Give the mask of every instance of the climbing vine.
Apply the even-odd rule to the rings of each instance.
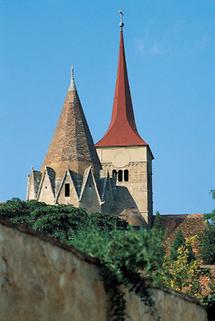
[[[51,237],[56,238],[69,245],[72,245],[91,256],[98,258],[102,264],[101,273],[108,296],[109,300],[109,309],[108,313],[110,321],[124,321],[126,317],[126,291],[131,291],[138,295],[148,308],[156,320],[159,321],[159,314],[156,310],[154,302],[148,288],[147,280],[150,279],[155,285],[162,285],[177,291],[182,291],[200,298],[205,305],[208,301],[211,307],[211,301],[215,299],[213,294],[208,300],[200,296],[201,288],[199,282],[199,277],[200,273],[205,273],[200,267],[201,262],[193,256],[191,245],[191,240],[184,240],[175,242],[172,257],[165,255],[163,244],[164,232],[157,214],[157,223],[154,228],[147,230],[142,228],[136,230],[130,226],[124,221],[115,216],[106,216],[99,213],[89,214],[84,210],[67,205],[63,205],[53,206],[34,201],[25,202],[18,199],[14,199],[0,205],[0,217],[9,218],[13,223],[20,224],[28,224],[35,230],[44,232],[50,235]]]

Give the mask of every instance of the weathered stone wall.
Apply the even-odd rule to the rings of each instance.
[[[63,246],[57,242],[35,233],[23,227],[16,228],[4,221],[0,221],[0,321],[7,321],[107,321],[107,312],[108,308],[107,297],[102,279],[100,275],[100,266],[98,261],[83,255],[72,247]],[[140,321],[155,321],[159,315],[162,321],[207,321],[206,313],[204,309],[187,298],[159,289],[151,289],[152,295],[156,303],[156,313],[151,315],[149,309],[133,294],[127,293],[127,321],[131,320]]]
[[[116,213],[122,213],[124,209],[129,211],[132,208],[136,208],[144,218],[145,222],[150,224],[153,212],[152,191],[152,156],[148,146],[135,146],[133,147],[97,147],[97,152],[102,164],[104,176],[108,170],[111,176],[113,170],[120,171],[128,170],[129,174],[129,178],[128,181],[122,180],[122,183],[117,179],[117,186],[125,188],[122,194],[122,189],[117,188],[118,198],[116,203],[120,205],[116,208]],[[120,202],[122,203],[124,208],[121,208]],[[121,193],[123,197],[119,197]]]

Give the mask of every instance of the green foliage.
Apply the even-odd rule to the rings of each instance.
[[[211,194],[213,199],[215,199],[215,190],[211,190],[210,193]]]
[[[190,295],[200,298],[201,296],[201,286],[199,281],[200,277],[205,271],[201,267],[201,261],[196,259],[190,260],[189,257],[189,250],[186,244],[181,246],[177,249],[177,255],[176,259],[172,260],[171,257],[166,256],[163,263],[161,277],[161,282],[167,287],[177,291],[183,292]]]
[[[110,315],[112,320],[123,321],[125,318],[125,300],[121,285],[127,286],[133,291],[139,295],[144,302],[150,306],[154,306],[142,275],[144,270],[144,275],[151,276],[156,275],[162,264],[162,258],[164,254],[162,243],[162,232],[154,229],[150,230],[134,230],[124,221],[115,216],[110,215],[106,216],[99,213],[89,214],[84,210],[67,205],[60,205],[56,206],[35,202],[25,202],[16,199],[7,202],[1,205],[0,214],[1,215],[10,219],[15,223],[23,223],[31,225],[33,229],[47,233],[53,237],[57,238],[66,243],[74,246],[84,252],[99,259],[103,263],[102,274],[111,303]]]
[[[76,208],[70,205],[47,205],[47,204],[35,201],[23,201],[19,199],[13,199],[1,204],[0,205],[0,216],[10,219],[15,224],[30,224],[34,230],[42,231],[62,240],[70,240],[80,228],[89,228],[96,226],[99,230],[110,231],[114,229],[126,229],[129,224],[115,216],[108,216],[108,218],[100,213],[89,214],[83,209]]]
[[[117,229],[113,229],[112,231],[102,230],[95,226],[88,228],[83,228],[77,232],[74,238],[68,242],[82,251],[90,255],[98,257],[104,266],[103,274],[104,280],[108,293],[110,293],[112,299],[117,297],[118,303],[119,306],[123,307],[125,303],[122,290],[119,289],[119,284],[124,285],[139,295],[144,302],[153,309],[153,302],[148,292],[145,279],[143,276],[149,276],[155,279],[161,268],[163,259],[164,252],[162,244],[162,233],[158,233],[158,231],[153,229],[149,230],[142,229],[136,230],[130,227],[125,230]],[[116,312],[116,304],[112,300],[112,309],[111,315],[115,315],[115,319],[113,318],[111,320],[124,320],[123,311],[118,307]]]
[[[215,226],[213,225],[208,225],[200,241],[201,251],[202,258],[205,263],[208,264],[214,264],[215,262]]]
[[[189,262],[190,262],[195,259],[195,256],[193,252],[191,244],[189,242],[187,243],[185,239],[181,230],[178,230],[175,237],[173,244],[171,248],[170,255],[170,260],[175,261],[173,260],[177,260],[178,256],[178,249],[182,247],[186,248],[188,251],[188,258]]]
[[[171,248],[170,257],[171,260],[176,260],[178,256],[178,249],[183,246],[185,246],[185,239],[181,230],[178,230],[175,237],[173,244]]]
[[[161,222],[161,216],[159,211],[157,211],[154,219],[153,226],[155,228],[159,230],[159,229],[163,229]]]
[[[37,208],[44,206],[47,204],[39,202],[31,200],[32,201],[23,201],[17,198],[12,198],[12,199],[0,204],[0,216],[6,218],[14,220],[14,223],[26,223],[27,219],[31,212]]]
[[[84,210],[76,208],[72,206],[62,205],[54,206],[56,205],[45,205],[47,206],[36,209],[30,214],[32,227],[36,230],[45,232],[55,237],[59,237],[63,240],[69,239],[79,228],[81,223],[83,225],[88,216],[87,212]]]
[[[77,232],[73,239],[70,240],[70,244],[74,245],[78,248],[86,253],[98,257],[110,270],[114,272],[117,277],[118,281],[124,284],[129,284],[129,272],[138,273],[143,270],[150,275],[156,272],[161,266],[164,253],[162,244],[161,235],[153,230],[149,230],[141,229],[137,231],[130,227],[125,230],[113,229],[111,232],[106,230],[100,230],[94,226],[95,227],[83,228]]]
[[[71,245],[88,254],[99,259],[103,264],[101,271],[105,286],[110,299],[110,309],[109,314],[112,321],[125,321],[125,303],[123,286],[134,292],[151,308],[151,312],[155,313],[154,303],[150,296],[146,282],[148,277],[157,285],[161,284],[178,291],[183,291],[198,297],[200,292],[199,277],[200,273],[203,273],[198,260],[193,255],[191,243],[185,240],[181,231],[177,233],[176,238],[173,244],[170,257],[165,256],[163,245],[163,241],[165,232],[162,228],[160,214],[157,213],[153,228],[150,230],[143,229],[135,230],[124,221],[115,216],[108,215],[108,216],[98,213],[89,214],[83,209],[79,209],[69,205],[60,205],[56,206],[34,201],[25,202],[18,199],[13,199],[0,205],[0,216],[9,219],[14,223],[19,224],[28,224],[35,230],[44,232],[55,238],[59,239],[66,244]],[[215,243],[210,243],[215,237],[214,230],[212,229],[215,225],[210,225],[207,230],[211,233],[208,237],[205,247],[210,253],[210,259],[215,252]],[[214,296],[212,295],[204,301],[213,308]]]
[[[207,226],[205,230],[203,235],[200,240],[201,252],[202,257],[203,261],[207,264],[215,264],[215,210],[213,210],[210,214],[206,214],[205,217],[205,218],[207,221]],[[215,190],[211,190],[212,198],[215,199]]]
[[[208,321],[214,321],[215,309],[215,286],[214,284],[210,284],[210,290],[211,290],[209,294],[201,299],[201,304],[206,308],[208,316]]]
[[[101,230],[107,231],[111,231],[116,228],[116,229],[123,230],[127,229],[128,225],[128,223],[124,220],[123,220],[118,217],[114,215],[107,215],[109,216],[99,213],[93,213],[89,215],[88,216],[87,221],[84,222],[86,223],[84,227],[92,226],[96,226]]]

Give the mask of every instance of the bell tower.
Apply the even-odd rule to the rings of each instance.
[[[153,212],[152,189],[152,160],[154,158],[148,143],[142,139],[137,130],[132,103],[126,63],[123,32],[124,23],[123,22],[123,13],[120,11],[120,40],[118,66],[115,90],[111,119],[109,127],[103,138],[96,144],[96,149],[104,171],[104,175],[108,171],[112,177],[115,177],[117,186],[116,191],[116,201],[118,213],[123,216],[129,215],[140,214],[146,224],[150,224],[152,219]]]

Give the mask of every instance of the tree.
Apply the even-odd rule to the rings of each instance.
[[[159,229],[163,229],[161,221],[161,216],[159,211],[157,211],[153,222],[153,228],[155,228],[159,230]]]
[[[175,238],[172,246],[170,252],[170,259],[172,260],[176,260],[178,256],[178,249],[181,247],[185,246],[185,239],[181,230],[178,230],[175,236]]]
[[[171,260],[176,260],[178,256],[178,249],[182,247],[186,248],[186,249],[188,253],[188,258],[189,262],[193,260],[195,257],[194,253],[193,252],[191,242],[186,242],[186,241],[181,230],[177,230],[179,231],[176,234],[175,239],[171,248],[170,257]]]
[[[215,210],[213,210],[210,214],[206,214],[205,217],[207,224],[207,226],[202,237],[200,241],[201,253],[202,257],[204,262],[208,264],[214,264],[215,262]],[[212,194],[212,198],[215,199],[215,190],[212,190],[210,193]]]
[[[36,200],[27,201],[23,201],[18,198],[12,198],[12,199],[0,204],[0,216],[6,218],[13,220],[14,220],[14,223],[27,223],[27,221],[26,221],[29,216],[31,212],[37,208],[42,208],[40,207],[48,206],[44,203],[35,201]]]
[[[183,292],[190,295],[194,296],[200,299],[202,295],[201,287],[200,282],[200,276],[205,272],[201,268],[201,260],[195,260],[189,261],[189,250],[184,246],[182,246],[177,249],[178,254],[177,259],[173,260],[169,257],[165,257],[163,265],[163,270],[162,274],[163,284],[167,287],[179,292]]]

